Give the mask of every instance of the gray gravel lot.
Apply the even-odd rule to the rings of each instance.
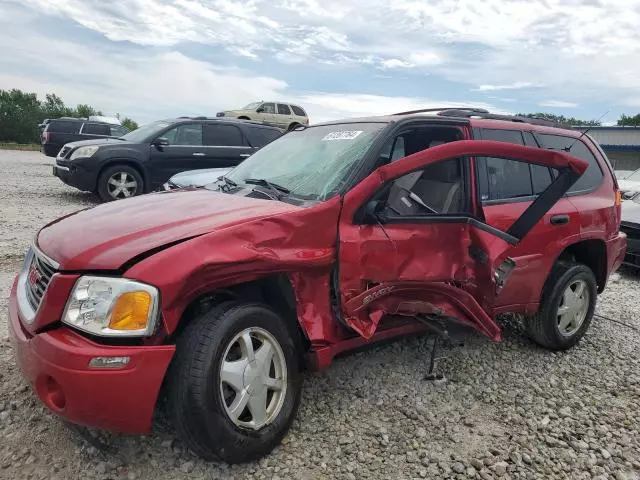
[[[327,371],[306,374],[301,410],[282,446],[259,462],[237,466],[205,463],[184,450],[160,412],[152,435],[141,437],[104,436],[115,450],[107,454],[97,450],[40,405],[16,368],[7,332],[7,299],[14,274],[21,267],[22,257],[37,228],[59,216],[95,203],[93,197],[70,188],[51,176],[52,159],[35,152],[0,151],[0,478],[67,479],[79,478],[128,479],[202,478],[290,478],[313,479],[407,478],[640,479],[640,320],[637,313],[640,306],[639,278],[622,271],[599,300],[597,313],[622,320],[636,329],[597,319],[580,345],[569,352],[557,354],[542,350],[523,337],[518,319],[503,319],[505,341],[496,345],[479,336],[468,339],[465,346],[444,350],[440,365],[448,380],[438,385],[421,380],[426,370],[431,341],[424,338],[409,339],[337,360]]]

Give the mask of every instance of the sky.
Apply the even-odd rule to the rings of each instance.
[[[384,114],[418,108],[461,106],[483,107],[498,113],[548,112],[590,120],[603,116],[604,123],[615,122],[622,113],[640,113],[640,0],[171,0],[0,0],[0,89],[17,88],[42,95],[54,92],[69,104],[88,103],[107,114],[129,116],[140,123],[179,115],[209,115],[260,100],[288,101],[301,104],[308,112],[312,123],[345,117]]]

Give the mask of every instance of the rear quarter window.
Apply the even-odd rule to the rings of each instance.
[[[576,138],[558,135],[544,134],[536,134],[543,148],[558,150],[562,151],[572,144],[569,154],[587,161],[589,165],[586,171],[568,191],[570,193],[589,191],[599,186],[602,181],[603,173],[599,164],[595,156],[582,140],[577,140]]]
[[[259,148],[267,144],[280,137],[283,134],[279,131],[274,129],[266,128],[262,128],[254,126],[247,126],[245,131],[252,146]]]
[[[47,124],[46,131],[54,133],[79,133],[83,122],[63,121],[51,121]]]
[[[91,134],[96,135],[111,136],[111,129],[109,125],[105,124],[89,123],[85,123],[82,129],[82,134]]]
[[[291,105],[291,109],[292,109],[294,114],[298,116],[307,116],[305,111],[300,107],[293,105]]]

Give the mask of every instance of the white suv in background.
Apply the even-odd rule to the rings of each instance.
[[[297,105],[288,103],[270,102],[259,101],[251,103],[240,109],[225,111],[217,113],[217,117],[232,117],[241,119],[257,121],[267,125],[271,125],[288,130],[292,130],[298,126],[308,126],[309,122],[308,116],[304,109]]]

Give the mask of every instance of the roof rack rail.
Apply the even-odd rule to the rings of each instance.
[[[527,117],[515,115],[493,114],[487,111],[483,112],[477,111],[472,111],[465,109],[451,109],[438,112],[438,116],[451,117],[456,117],[469,118],[474,117],[484,119],[508,121],[520,123],[528,123],[534,125],[562,128],[570,128],[572,126],[537,117]]]
[[[408,111],[400,112],[392,114],[394,116],[414,114],[419,113],[436,112],[454,110],[468,111],[480,113],[489,113],[489,111],[484,109],[477,108],[471,107],[442,107],[438,108],[434,108],[420,109]]]
[[[416,114],[416,113],[437,112],[437,116],[449,117],[468,118],[474,117],[478,118],[487,119],[508,121],[522,123],[528,123],[534,125],[554,127],[558,128],[571,129],[572,125],[559,123],[554,121],[538,117],[529,117],[514,115],[492,114],[487,109],[468,107],[445,107],[443,108],[435,108],[421,109],[391,114],[394,116]]]

